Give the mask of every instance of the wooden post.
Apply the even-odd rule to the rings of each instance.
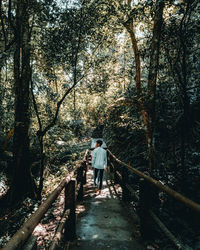
[[[89,148],[86,152],[84,160],[86,164],[87,167],[87,171],[90,165],[89,161],[90,159],[90,152]]]
[[[88,155],[87,162],[89,164],[87,164],[89,167],[90,170],[92,167],[91,165],[92,161],[92,156],[90,155]]]
[[[83,173],[84,173],[83,178],[83,184],[86,184],[87,182],[87,166],[85,160],[82,164],[84,170]]]
[[[65,205],[64,210],[71,208],[70,207],[70,184],[69,186],[70,182],[66,184],[65,189]]]
[[[114,170],[114,184],[119,184],[118,176],[115,169]]]
[[[126,186],[128,180],[128,176],[127,169],[123,168],[122,171],[122,185],[121,183],[122,191],[122,200],[125,201],[130,201],[130,192]]]
[[[109,155],[110,170],[112,173],[113,178],[114,180],[114,184],[119,184],[119,180],[118,176],[116,172],[117,168],[116,165],[117,163],[114,164]]]
[[[75,201],[75,191],[76,181],[74,178],[68,183],[70,184],[66,185],[65,192],[65,209],[70,209],[70,213],[69,218],[66,224],[65,230],[65,234],[66,240],[74,240],[76,237],[76,217],[75,208],[76,210]]]
[[[77,169],[76,178],[76,190],[78,187],[78,185],[81,181],[81,166]]]
[[[79,169],[79,172],[78,181],[80,184],[80,189],[78,191],[77,200],[79,201],[83,200],[83,184],[84,180],[83,182],[84,174],[84,169],[82,165]]]
[[[140,180],[139,193],[139,201],[138,212],[140,219],[140,226],[141,234],[144,239],[148,239],[151,238],[152,228],[152,220],[150,214],[150,210],[152,206],[152,193],[153,193],[152,185],[149,184],[145,179],[141,178]]]
[[[112,166],[111,165],[110,155],[108,153],[107,158],[107,175],[110,180],[113,180],[114,178],[114,171]]]

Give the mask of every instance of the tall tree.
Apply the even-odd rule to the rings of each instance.
[[[157,74],[158,76],[159,61],[160,45],[161,31],[163,19],[164,1],[160,0],[157,0],[156,2],[154,18],[153,33],[151,44],[150,53],[150,61],[148,79],[148,98],[147,119],[147,134],[148,132],[147,139],[148,150],[149,168],[151,174],[154,166],[154,137],[155,115],[155,104],[156,90]]]
[[[34,182],[31,176],[30,170],[29,151],[29,132],[30,122],[29,99],[29,91],[31,75],[30,62],[30,44],[29,11],[29,0],[17,0],[16,7],[16,17],[15,40],[14,67],[15,110],[14,138],[13,152],[14,164],[14,173],[10,193],[10,203],[20,199],[25,195],[30,194],[28,195],[34,196]]]
[[[159,62],[160,41],[162,24],[163,19],[164,1],[162,0],[157,0],[155,4],[155,10],[153,18],[153,23],[151,44],[150,48],[149,69],[147,82],[148,88],[148,93],[146,102],[143,98],[142,88],[141,83],[141,63],[140,52],[137,39],[136,40],[135,29],[133,19],[136,13],[138,12],[132,0],[127,0],[123,5],[120,1],[118,6],[123,10],[126,5],[128,6],[129,12],[127,16],[127,20],[124,20],[124,15],[120,14],[118,8],[115,12],[120,22],[123,24],[130,36],[132,46],[133,50],[133,54],[135,59],[135,78],[137,93],[138,103],[140,107],[143,121],[144,125],[146,129],[146,140],[148,151],[148,157],[149,171],[152,175],[152,173],[154,162],[154,143],[153,132],[155,110],[155,101],[156,85],[157,77]],[[145,7],[141,7],[142,11]]]

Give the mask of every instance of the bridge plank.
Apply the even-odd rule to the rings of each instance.
[[[122,203],[116,195],[113,188],[110,184],[108,186],[104,179],[103,194],[101,195],[96,195],[94,192],[92,175],[93,175],[92,170],[88,170],[88,181],[85,190],[84,202],[80,205],[84,211],[78,215],[77,231],[77,235],[78,239],[72,243],[70,245],[69,249],[84,249],[130,249],[141,250],[145,248],[137,242],[133,235],[134,225],[129,217],[125,208]]]

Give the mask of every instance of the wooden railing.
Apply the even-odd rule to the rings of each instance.
[[[115,184],[120,184],[122,188],[122,199],[125,201],[130,201],[132,196],[139,201],[138,212],[140,219],[140,229],[143,236],[149,234],[152,225],[150,217],[156,222],[165,234],[175,245],[179,249],[185,249],[182,244],[167,228],[155,214],[152,209],[155,204],[159,204],[158,192],[163,191],[173,198],[191,209],[199,216],[200,212],[200,205],[158,181],[127,164],[121,161],[108,150],[108,164],[110,167],[110,172],[113,173]],[[84,159],[81,164],[65,177],[57,187],[40,206],[37,210],[24,224],[16,233],[2,250],[8,250],[23,249],[24,244],[26,244],[35,228],[61,192],[65,187],[65,206],[62,219],[56,232],[49,249],[52,250],[57,248],[59,244],[64,230],[64,236],[66,240],[73,240],[76,236],[76,217],[75,213],[76,205],[76,200],[82,200],[83,196],[83,185],[86,184],[86,177],[87,167],[90,160],[88,149],[85,154]],[[127,182],[128,178],[128,171],[140,177],[139,184],[139,196]]]
[[[86,182],[86,173],[87,169],[85,157],[79,166],[74,168],[74,170],[65,177],[57,187],[39,207],[34,214],[32,214],[28,220],[24,224],[14,235],[9,241],[6,246],[4,246],[2,250],[8,250],[23,249],[24,244],[26,244],[35,228],[39,223],[52,204],[56,199],[63,189],[65,188],[65,202],[64,215],[61,221],[51,245],[49,249],[54,250],[58,245],[61,237],[61,233],[64,229],[66,239],[71,240],[75,239],[76,233],[76,223],[75,214],[76,200],[82,200],[83,196],[83,186]]]
[[[160,228],[164,233],[175,245],[179,249],[185,249],[181,242],[174,236],[156,215],[152,210],[153,206],[159,206],[159,191],[162,191],[166,193],[171,197],[180,202],[185,206],[190,208],[199,218],[200,214],[200,204],[199,204],[184,196],[167,186],[163,184],[159,181],[154,179],[146,174],[145,174],[133,167],[121,161],[109,150],[107,150],[108,154],[108,165],[110,166],[110,170],[113,174],[114,182],[116,184],[120,184],[122,188],[122,199],[128,202],[133,195],[139,203],[138,208],[138,212],[140,219],[140,228],[142,236],[146,237],[151,231],[152,225],[152,218],[158,224]],[[139,182],[139,196],[134,190],[127,182],[128,178],[128,171],[140,177]]]

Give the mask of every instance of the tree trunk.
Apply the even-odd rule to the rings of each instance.
[[[156,7],[154,19],[153,35],[152,39],[150,55],[150,62],[148,80],[148,98],[147,127],[148,139],[147,143],[148,149],[148,153],[149,171],[151,175],[154,167],[154,133],[155,111],[155,106],[156,86],[157,78],[159,63],[160,40],[161,32],[161,31],[163,19],[164,1],[157,0],[156,3]]]
[[[136,86],[138,94],[141,95],[141,68],[140,55],[138,47],[137,42],[135,35],[133,24],[133,19],[131,19],[127,24],[126,22],[125,26],[130,35],[131,40],[132,44],[132,46],[134,54],[136,67],[136,74],[135,78],[136,82]]]
[[[161,31],[162,23],[162,18],[164,6],[164,1],[157,0],[156,5],[156,9],[154,19],[153,35],[152,39],[150,57],[150,62],[148,82],[148,105],[144,105],[144,100],[142,99],[141,78],[141,68],[140,55],[136,38],[133,25],[133,20],[131,17],[124,25],[128,32],[129,32],[132,44],[133,51],[135,59],[136,69],[136,78],[135,76],[136,83],[136,87],[138,96],[138,100],[140,105],[143,122],[146,128],[146,141],[148,149],[148,153],[149,171],[151,175],[152,173],[154,162],[153,136],[154,125],[155,103],[156,82],[158,70],[159,60],[160,35]],[[131,6],[131,0],[128,0],[128,5]]]
[[[74,116],[74,120],[76,120],[77,119],[76,114],[76,90],[74,87],[73,96],[73,108]]]
[[[30,39],[29,29],[28,2],[25,0],[17,0],[16,19],[16,28],[17,32],[15,33],[16,43],[14,57],[14,73],[15,95],[15,113],[14,136],[14,148],[13,152],[14,162],[14,172],[12,184],[11,186],[10,201],[12,203],[21,199],[27,195],[34,196],[34,182],[31,175],[30,171],[29,152],[29,128],[30,124],[29,103],[29,94],[30,72],[30,47],[29,43]]]
[[[80,49],[81,37],[81,32],[82,26],[80,26],[79,36],[78,43],[75,56],[74,69],[74,78],[73,85],[67,89],[61,99],[57,102],[57,106],[54,117],[53,117],[52,121],[43,128],[38,109],[35,97],[34,98],[33,86],[33,82],[31,78],[31,89],[33,101],[33,103],[37,118],[39,126],[39,130],[37,131],[37,135],[39,140],[40,146],[40,153],[41,157],[40,166],[40,177],[39,186],[37,192],[38,198],[41,199],[41,193],[42,193],[44,177],[43,176],[45,170],[44,161],[45,156],[44,151],[44,144],[43,139],[45,135],[49,130],[51,128],[56,124],[58,117],[61,105],[65,99],[68,94],[74,89],[74,119],[76,119],[75,115],[76,107],[76,95],[75,88],[77,84],[77,83],[81,80],[77,81],[77,70],[78,54]],[[56,87],[56,91],[58,91],[57,86],[57,82],[55,79]],[[54,73],[55,75],[55,70]]]
[[[141,62],[139,50],[135,34],[133,23],[133,19],[131,18],[129,18],[129,19],[124,25],[130,36],[133,51],[135,60],[136,70],[136,75],[135,77],[138,100],[140,107],[143,123],[146,129],[146,140],[147,146],[150,139],[150,134],[148,128],[148,123],[147,118],[148,120],[146,107],[144,101],[142,97],[141,77]],[[128,0],[128,5],[131,6],[131,0]]]
[[[40,154],[41,158],[40,163],[40,178],[38,191],[37,196],[38,194],[38,198],[40,201],[42,197],[41,194],[43,189],[44,175],[43,177],[44,173],[44,160],[45,156],[44,151],[44,145],[43,136],[41,136],[43,135],[39,136],[40,148]]]

